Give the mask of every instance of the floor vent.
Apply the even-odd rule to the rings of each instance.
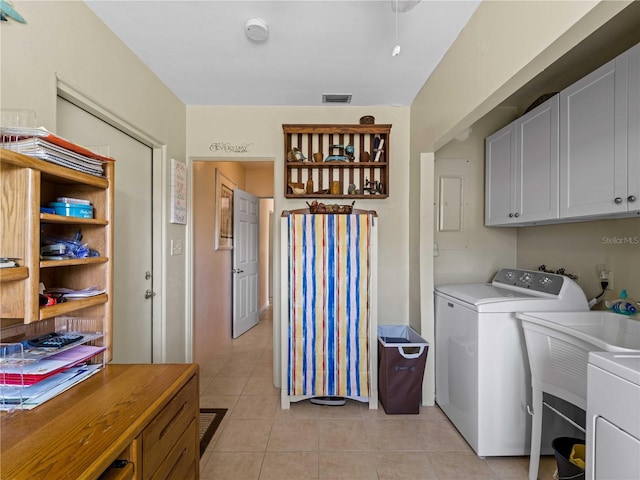
[[[323,94],[322,99],[322,103],[337,103],[346,104],[351,103],[352,94]]]

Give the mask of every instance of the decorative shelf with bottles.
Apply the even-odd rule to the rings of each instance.
[[[379,199],[388,198],[389,192],[390,124],[283,124],[284,139],[285,165],[284,171],[285,198],[344,199]]]

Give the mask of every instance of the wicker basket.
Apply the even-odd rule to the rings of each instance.
[[[353,210],[353,205],[324,204],[321,203],[309,205],[309,212],[313,214],[351,214]]]

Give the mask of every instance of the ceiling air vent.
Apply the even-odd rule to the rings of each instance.
[[[346,104],[350,103],[352,98],[352,94],[323,94],[322,99],[322,103],[335,103]]]

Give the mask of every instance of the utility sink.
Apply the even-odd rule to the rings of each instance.
[[[559,397],[586,410],[588,353],[593,351],[626,352],[640,350],[640,319],[603,311],[591,311],[589,312],[551,312],[517,313],[516,317],[522,321],[532,379],[532,387]]]
[[[640,319],[629,317],[616,313],[600,311],[593,311],[589,312],[548,312],[520,313],[516,315],[521,321],[542,326],[572,336],[593,346],[595,350],[619,352],[619,351],[640,350]]]
[[[543,405],[548,405],[543,400],[544,392],[558,397],[586,411],[587,407],[587,377],[589,352],[597,351],[618,352],[629,352],[640,350],[640,320],[615,313],[599,311],[587,312],[553,312],[515,313],[522,324],[531,374],[532,400],[532,425],[529,479],[537,478],[542,429]],[[552,409],[568,420],[560,411]]]

